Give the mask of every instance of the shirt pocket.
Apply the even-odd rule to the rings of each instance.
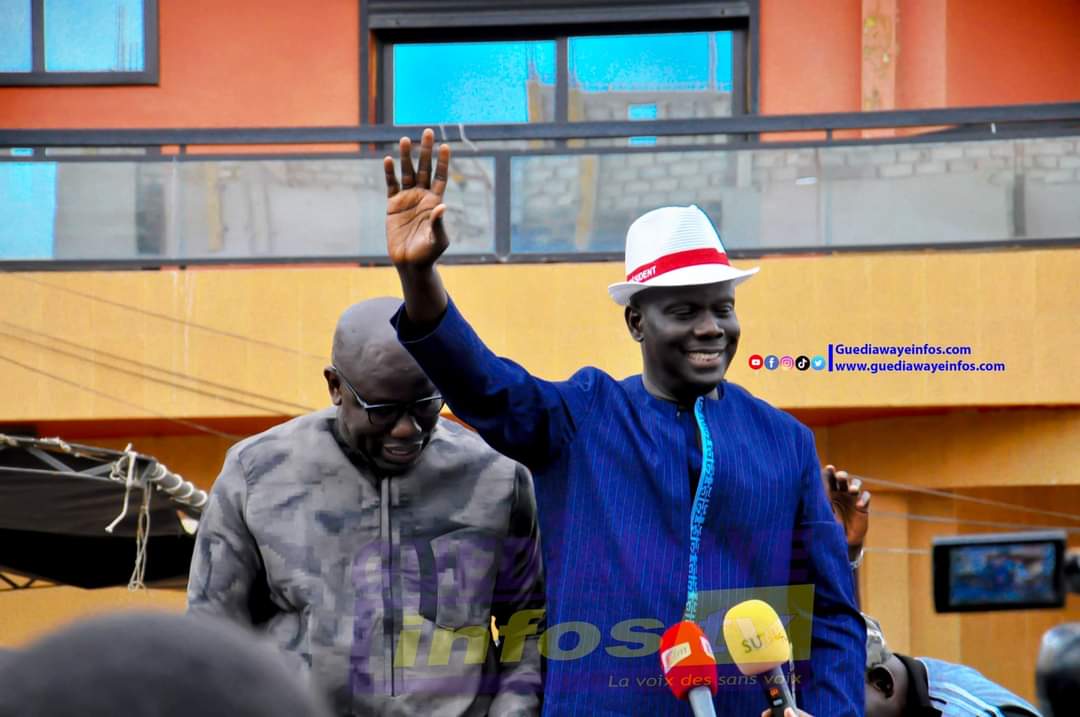
[[[433,585],[435,592],[434,615],[424,615],[441,627],[455,630],[469,626],[486,626],[490,623],[491,605],[497,567],[498,538],[493,532],[469,526],[451,531],[430,540],[434,565]],[[430,594],[421,603],[431,606]]]

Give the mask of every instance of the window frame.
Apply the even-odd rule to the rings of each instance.
[[[756,11],[742,16],[691,21],[679,19],[658,21],[649,17],[635,18],[632,14],[621,22],[570,23],[535,26],[504,25],[465,27],[444,29],[435,36],[427,29],[402,28],[371,30],[369,39],[372,49],[370,54],[377,65],[371,73],[375,80],[373,114],[373,122],[377,124],[393,124],[394,47],[398,44],[503,41],[554,41],[556,46],[555,87],[555,116],[552,123],[557,125],[574,124],[580,120],[569,120],[569,38],[580,36],[653,34],[688,32],[733,32],[732,116],[743,116],[757,113],[758,56],[756,50]],[[362,68],[362,76],[367,75],[368,69]],[[365,59],[370,53],[361,53]]]
[[[45,0],[31,0],[31,41],[32,67],[29,72],[0,72],[0,87],[37,86],[90,86],[113,85],[159,85],[159,49],[158,0],[142,0],[143,10],[143,27],[144,69],[140,71],[116,72],[88,72],[50,71],[45,70],[45,33],[44,22]]]

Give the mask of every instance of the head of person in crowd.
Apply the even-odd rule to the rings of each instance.
[[[330,717],[326,707],[275,649],[258,641],[252,633],[230,623],[167,613],[124,613],[80,622],[44,637],[0,662],[0,717],[55,717],[67,714],[82,717],[115,717],[119,715],[149,715],[163,717]]]
[[[1061,717],[1074,714],[1080,702],[1080,623],[1066,623],[1055,627],[1046,632],[1042,639],[1036,667],[1036,689],[1039,706],[1045,717]]]
[[[339,319],[333,336],[332,365],[323,370],[332,402],[337,408],[337,434],[349,450],[364,458],[379,474],[399,475],[416,462],[427,445],[444,402],[433,384],[398,341],[390,319],[401,303],[399,299],[384,297],[360,302],[346,309]]]
[[[875,619],[864,614],[866,624],[867,636],[865,703],[865,713],[867,717],[898,717],[904,714],[907,702],[909,674],[902,662],[889,650],[880,625]]]
[[[625,320],[631,337],[641,344],[644,382],[651,394],[685,405],[713,391],[722,380],[735,355],[740,335],[740,328],[735,309],[735,286],[757,272],[757,268],[742,271],[731,266],[717,231],[703,211],[696,206],[683,207],[664,207],[648,212],[633,223],[627,232],[625,262],[627,280],[609,286],[609,292],[616,303],[625,306]]]

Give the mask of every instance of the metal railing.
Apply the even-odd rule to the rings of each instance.
[[[697,203],[715,220],[731,254],[1071,243],[1080,236],[1080,103],[939,110],[594,123],[444,126],[435,130],[455,151],[447,197],[452,261],[589,261],[619,258],[626,225],[641,213],[659,205]],[[98,130],[0,130],[0,265],[7,269],[183,265],[203,263],[324,262],[385,263],[382,228],[385,198],[381,161],[403,134],[418,137],[420,127],[373,125],[343,128]]]

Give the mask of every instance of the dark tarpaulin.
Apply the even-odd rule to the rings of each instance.
[[[108,478],[113,464],[124,457],[124,452],[54,442],[0,436],[0,570],[38,579],[87,588],[127,585],[135,565],[138,516],[143,502],[143,479],[158,466],[151,457],[136,455],[134,477],[125,518],[118,523],[111,534],[104,529],[122,513],[126,483]],[[145,582],[181,583],[186,577],[195,539],[181,523],[181,514],[197,517],[200,511],[153,487],[151,491]]]

